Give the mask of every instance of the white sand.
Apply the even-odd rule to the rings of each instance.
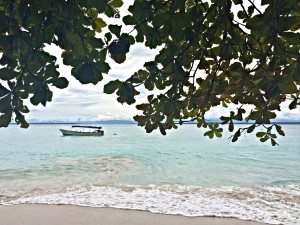
[[[115,209],[109,208],[96,208],[67,205],[54,205],[32,204],[21,204],[23,205],[1,206],[0,209],[0,225],[263,225],[260,223],[230,218],[204,217],[191,217],[157,214],[144,211]]]

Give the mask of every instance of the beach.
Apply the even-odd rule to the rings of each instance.
[[[102,208],[84,207],[68,205],[56,205],[34,204],[19,204],[21,205],[0,206],[0,225],[58,225],[106,225],[184,225],[229,225],[262,225],[263,223],[242,220],[231,218],[205,217],[190,217],[152,213],[146,211],[117,209],[109,208]]]

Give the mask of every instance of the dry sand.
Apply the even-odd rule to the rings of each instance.
[[[1,206],[0,209],[0,224],[3,225],[262,225],[262,223],[241,220],[230,218],[204,217],[189,217],[158,214],[143,211],[106,208],[96,208],[67,205],[54,205],[32,204],[22,204],[24,205]]]

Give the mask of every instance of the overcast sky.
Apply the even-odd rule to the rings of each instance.
[[[50,88],[54,92],[52,102],[47,103],[47,107],[39,106],[33,106],[29,103],[27,104],[31,112],[25,116],[28,120],[47,121],[61,120],[66,121],[91,120],[131,120],[134,115],[141,113],[136,110],[134,105],[129,106],[125,104],[122,105],[116,101],[117,97],[115,94],[109,95],[103,93],[103,87],[108,81],[116,79],[124,80],[138,70],[142,68],[144,63],[153,59],[158,50],[153,50],[151,51],[141,44],[137,44],[132,46],[124,64],[117,64],[112,61],[109,61],[111,69],[108,75],[103,74],[104,79],[96,85],[83,85],[71,75],[71,68],[63,65],[60,56],[62,51],[56,45],[47,46],[45,49],[58,58],[59,70],[63,76],[69,80],[69,86],[65,89],[57,89],[54,87]],[[276,119],[300,120],[300,109],[292,110],[288,110],[288,104],[285,104],[281,112],[277,112],[278,118]],[[214,118],[219,118],[226,110],[218,108],[209,113],[207,117]],[[146,99],[146,93],[141,93],[137,98],[138,103]],[[119,20],[109,20],[110,25],[119,23]],[[121,16],[127,15],[129,13],[125,10],[121,10]],[[128,32],[133,28],[123,28],[122,32]],[[126,9],[132,0],[126,2],[123,8]],[[230,110],[235,110],[232,106],[226,113],[228,116]]]
[[[54,92],[52,102],[47,103],[47,107],[39,106],[33,106],[29,104],[31,112],[25,116],[29,120],[47,121],[62,120],[67,121],[90,120],[131,120],[134,115],[141,113],[136,110],[134,105],[121,104],[116,101],[117,97],[115,94],[109,95],[103,93],[103,88],[104,84],[111,80],[117,79],[124,80],[134,73],[134,72],[143,67],[144,62],[152,60],[156,51],[151,51],[149,50],[141,44],[137,44],[132,47],[125,63],[120,65],[115,63],[112,61],[109,62],[111,69],[108,75],[103,74],[104,79],[96,85],[89,84],[84,86],[71,75],[71,68],[63,65],[61,59],[58,60],[61,74],[69,80],[69,86],[65,89],[58,89],[52,86],[52,91]],[[278,112],[278,119],[296,120],[300,120],[300,112],[299,108],[295,110],[288,110],[288,104],[284,105],[282,112]],[[229,111],[234,110],[234,106],[230,109],[217,109],[210,112],[208,117],[213,118],[218,118],[227,110],[226,115],[229,115]],[[61,50],[57,47],[53,45],[46,48],[60,58]],[[146,93],[141,93],[137,98],[137,102],[143,102],[146,98]]]

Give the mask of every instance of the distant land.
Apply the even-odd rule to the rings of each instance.
[[[91,121],[87,120],[87,121],[82,120],[78,121],[74,121],[54,120],[43,120],[43,121],[32,119],[33,120],[28,120],[28,123],[31,124],[137,124],[137,122],[133,120],[95,120]],[[280,120],[275,120],[271,121],[271,124],[275,123],[278,124],[300,124],[300,120],[282,120],[278,119]],[[221,123],[222,121],[218,119],[209,119],[206,121],[210,122],[215,123]],[[247,123],[244,121],[234,121],[235,124],[251,124],[254,122],[250,121]],[[194,124],[197,122],[191,121],[186,121],[182,124]],[[12,122],[12,124],[15,124],[15,122]]]
[[[71,121],[55,120],[43,121],[33,120],[29,120],[28,123],[31,124],[136,124],[138,123],[132,120],[106,120],[88,121]]]

